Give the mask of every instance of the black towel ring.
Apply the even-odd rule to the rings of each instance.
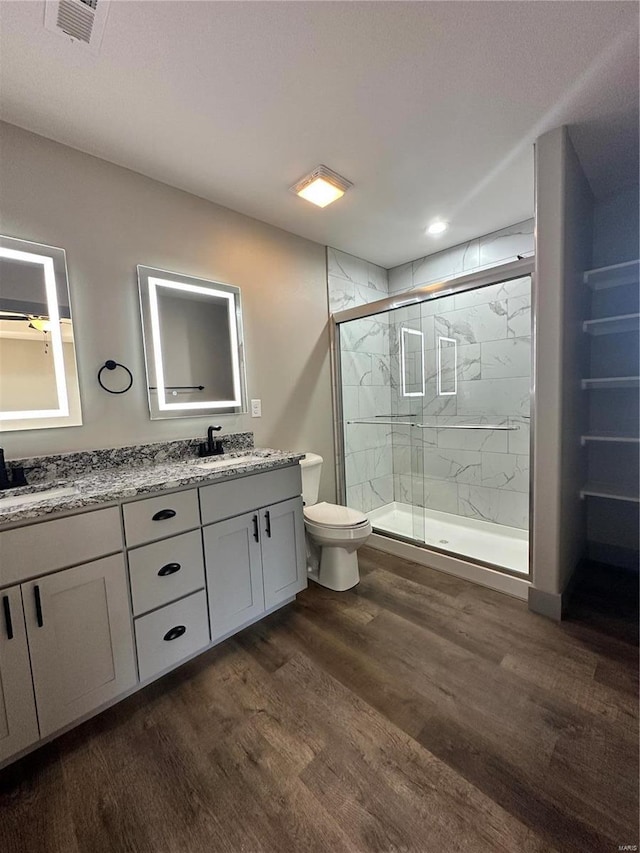
[[[105,362],[98,372],[98,383],[104,390],[111,394],[122,394],[127,392],[133,385],[133,376],[130,370],[122,364],[110,359]],[[115,391],[108,388],[102,383],[102,373],[105,369],[112,371],[118,367],[122,368],[129,375],[129,384],[121,390]]]

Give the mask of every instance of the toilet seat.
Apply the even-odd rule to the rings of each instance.
[[[369,523],[368,518],[361,512],[345,506],[337,505],[325,502],[321,502],[304,508],[304,516],[307,521],[311,522],[314,526],[331,529],[350,529],[360,527]]]

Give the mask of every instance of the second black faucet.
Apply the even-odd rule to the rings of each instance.
[[[223,428],[219,425],[215,426],[208,426],[207,437],[207,442],[200,443],[198,450],[198,455],[201,457],[205,457],[223,454],[224,450],[222,441],[219,439],[214,440],[213,433],[221,430]]]

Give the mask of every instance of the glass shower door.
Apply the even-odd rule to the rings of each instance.
[[[485,565],[524,575],[528,574],[529,500],[529,409],[531,377],[531,279],[529,275],[514,278],[457,290],[450,286],[445,294],[424,294],[421,300],[394,308],[381,305],[381,311],[338,322],[342,405],[343,470],[346,504],[367,513],[375,530]]]

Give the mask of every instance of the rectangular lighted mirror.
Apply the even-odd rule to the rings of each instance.
[[[240,289],[233,286],[138,265],[138,271],[150,415],[152,419],[205,415],[235,414],[246,411],[246,398]]]
[[[424,348],[424,337],[421,331],[405,327],[401,327],[401,367],[402,393],[404,397],[423,397],[425,393]]]
[[[0,235],[0,431],[37,429],[78,425],[82,423],[75,348],[65,253],[62,249]]]
[[[438,396],[451,396],[457,394],[457,343],[455,339],[444,337],[438,337]]]

